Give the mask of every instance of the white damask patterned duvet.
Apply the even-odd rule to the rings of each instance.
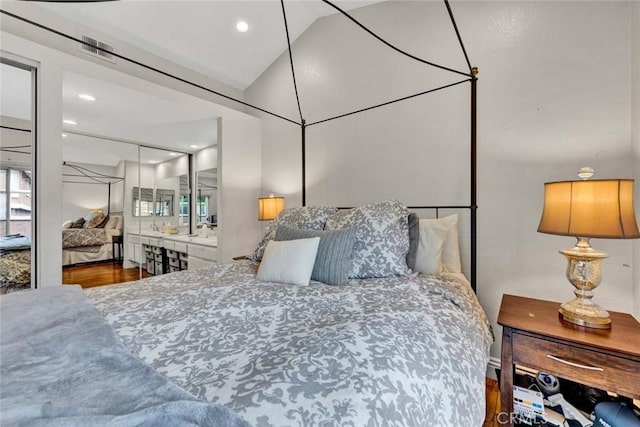
[[[260,282],[255,279],[257,262],[241,261],[205,269],[168,274],[125,284],[88,289],[87,293],[128,347],[157,370],[194,395],[229,407],[254,426],[466,426],[481,425],[485,415],[485,374],[492,334],[484,313],[468,284],[453,278],[420,275],[401,278],[355,280],[347,286],[330,286],[315,282],[306,287]]]

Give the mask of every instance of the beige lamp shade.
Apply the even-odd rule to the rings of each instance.
[[[544,233],[581,237],[608,238],[623,239],[640,237],[634,211],[633,191],[634,181],[629,179],[614,179],[610,180],[591,180],[569,181],[545,183],[543,214],[537,231]]]
[[[270,196],[271,197],[259,198],[258,201],[258,220],[262,221],[275,219],[280,212],[284,209],[285,205],[285,201],[284,197],[280,197]]]

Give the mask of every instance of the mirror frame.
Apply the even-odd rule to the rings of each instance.
[[[30,289],[37,289],[40,256],[38,256],[39,242],[39,217],[37,214],[38,210],[39,190],[38,185],[40,165],[37,154],[38,150],[38,130],[39,118],[38,113],[39,63],[29,59],[4,51],[0,50],[0,63],[10,66],[12,66],[31,73],[31,114],[30,127],[29,131],[31,135],[31,162],[30,166],[31,174],[31,241],[30,256],[31,260],[30,279]],[[7,214],[11,209],[7,206]],[[6,220],[10,223],[10,215]],[[7,189],[7,193],[10,193],[10,189]]]

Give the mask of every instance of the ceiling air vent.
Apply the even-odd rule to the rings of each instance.
[[[85,35],[82,35],[81,38],[84,43],[80,43],[79,49],[83,52],[107,61],[114,63],[117,61],[114,55],[111,54],[115,52],[114,46]]]

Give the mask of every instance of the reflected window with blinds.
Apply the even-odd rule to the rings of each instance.
[[[141,217],[152,216],[154,211],[154,207],[153,188],[147,188],[133,187],[132,191],[133,209],[133,216],[139,216]]]

